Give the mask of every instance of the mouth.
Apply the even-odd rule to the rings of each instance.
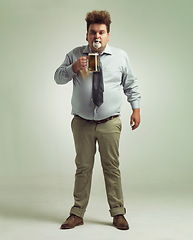
[[[98,39],[95,39],[94,42],[96,43],[100,43],[102,42]]]
[[[95,39],[93,42],[93,47],[97,49],[101,47],[101,41],[99,39]]]

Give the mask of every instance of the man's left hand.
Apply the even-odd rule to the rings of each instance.
[[[134,130],[139,126],[140,122],[140,109],[133,109],[133,112],[130,119],[130,124],[132,128],[132,130]]]

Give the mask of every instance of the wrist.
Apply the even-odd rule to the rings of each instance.
[[[134,111],[132,112],[140,112],[140,108],[136,108],[132,110]]]

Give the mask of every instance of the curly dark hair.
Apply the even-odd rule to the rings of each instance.
[[[98,23],[99,24],[105,24],[107,28],[107,31],[109,34],[110,30],[111,18],[109,12],[105,10],[106,11],[99,11],[93,10],[92,12],[88,12],[85,19],[87,23],[87,31],[88,31],[90,24]]]

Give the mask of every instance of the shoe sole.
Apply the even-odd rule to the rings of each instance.
[[[128,227],[117,227],[116,224],[113,223],[113,224],[117,229],[122,230],[128,230],[130,228]]]
[[[76,226],[80,226],[84,224],[83,222],[77,224],[73,227],[61,227],[59,228],[63,230],[68,229],[72,229],[76,227]]]

